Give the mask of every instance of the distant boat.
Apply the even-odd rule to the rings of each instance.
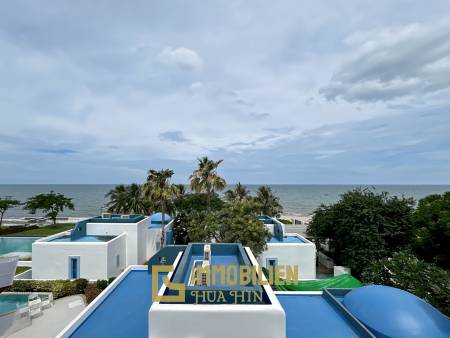
[[[15,274],[16,269],[18,260],[19,260],[19,256],[0,256],[0,292],[4,290],[6,288],[12,285]]]

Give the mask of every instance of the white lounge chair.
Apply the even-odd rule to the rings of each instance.
[[[31,294],[28,298],[28,304],[29,312],[29,316],[32,318],[42,313],[42,301],[40,297],[36,294]]]

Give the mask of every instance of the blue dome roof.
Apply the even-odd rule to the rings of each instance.
[[[161,224],[162,222],[162,215],[161,211],[150,216],[151,223],[154,224]],[[165,218],[165,224],[169,223],[172,219],[168,214],[164,214]]]
[[[450,336],[450,320],[444,315],[432,306],[420,298],[408,292],[391,287],[379,285],[372,285],[355,289],[349,292],[343,299],[343,303],[350,311],[354,316],[364,324],[379,337],[411,338],[416,337],[432,337],[437,338]]]

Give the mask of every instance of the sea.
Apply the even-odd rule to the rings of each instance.
[[[392,195],[412,197],[416,200],[420,199],[430,194],[441,194],[450,190],[450,185],[330,185],[269,185],[275,194],[279,197],[284,210],[283,214],[295,216],[305,216],[313,213],[316,208],[322,204],[328,204],[336,202],[342,194],[349,190],[359,187],[368,187],[379,192],[385,191]],[[59,184],[18,184],[10,185],[0,184],[0,197],[10,196],[21,201],[26,201],[26,199],[38,194],[53,191],[64,194],[72,199],[75,206],[75,211],[67,210],[60,214],[62,216],[84,217],[97,215],[104,211],[104,207],[107,202],[105,194],[113,188],[114,184],[108,185],[78,184],[67,185]],[[28,212],[19,208],[15,208],[7,211],[4,218],[13,218],[29,216]],[[253,194],[260,185],[245,185]],[[226,188],[232,189],[233,185]]]

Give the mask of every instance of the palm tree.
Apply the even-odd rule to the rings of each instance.
[[[177,192],[178,197],[185,195],[186,191],[186,188],[184,184],[174,184],[174,186]]]
[[[130,184],[132,185],[127,186],[127,199],[128,197],[127,213],[141,214],[145,214],[148,208],[143,197],[142,186],[138,184],[134,183]]]
[[[104,197],[109,198],[109,202],[106,205],[108,209],[109,212],[118,213],[125,213],[128,208],[127,188],[125,185],[121,184],[116,186],[108,192]]]
[[[220,190],[224,189],[226,185],[226,181],[221,177],[217,173],[218,166],[222,163],[223,160],[214,161],[209,159],[205,155],[205,157],[198,159],[198,167],[190,176],[190,181],[191,189],[196,192],[200,192],[205,191],[207,196],[207,210],[211,212],[211,200],[212,196],[216,190]]]
[[[233,202],[237,202],[242,201],[249,198],[250,192],[246,187],[239,182],[238,182],[234,189],[232,190],[228,190],[224,193],[225,197],[226,200],[231,203]]]
[[[164,244],[165,238],[165,233],[164,229],[165,225],[165,213],[172,213],[174,210],[174,200],[179,192],[179,188],[169,182],[174,173],[171,169],[163,169],[161,170],[149,170],[147,180],[144,186],[144,193],[150,200],[153,206],[157,209],[159,209],[162,215],[161,242],[161,248]]]
[[[257,190],[255,200],[258,203],[260,212],[262,214],[270,216],[279,216],[282,212],[283,209],[279,201],[279,197],[275,196],[272,191],[272,189],[268,186],[260,186]]]
[[[148,209],[146,202],[143,197],[142,190],[142,186],[133,182],[131,185],[118,185],[108,192],[104,197],[109,197],[110,200],[107,204],[108,212],[123,213],[127,214],[132,213],[140,214],[139,213],[145,214]]]

